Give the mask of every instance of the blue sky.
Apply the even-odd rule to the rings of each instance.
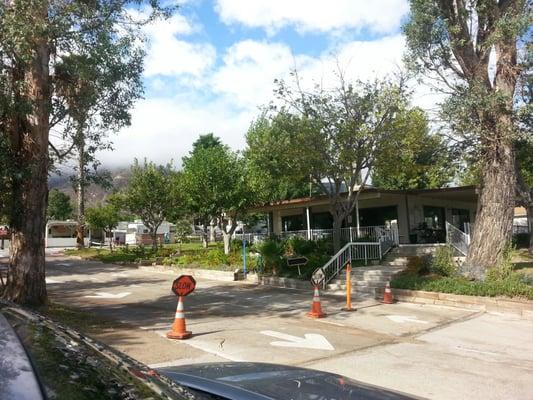
[[[409,13],[407,0],[250,0],[183,0],[179,11],[168,20],[156,22],[144,30],[147,38],[144,80],[146,88],[144,99],[138,102],[132,112],[132,125],[112,137],[115,151],[101,153],[100,157],[107,166],[128,166],[136,156],[162,163],[172,160],[179,166],[181,158],[189,151],[194,140],[202,133],[213,132],[234,149],[242,149],[245,145],[244,135],[250,123],[259,114],[259,107],[273,100],[274,78],[290,79],[289,73],[296,65],[305,85],[321,82],[327,86],[335,84],[335,71],[337,63],[349,79],[369,79],[386,75],[400,68],[404,45],[400,26]]]

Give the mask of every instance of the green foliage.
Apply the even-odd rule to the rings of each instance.
[[[180,175],[173,169],[171,165],[156,165],[145,160],[143,164],[139,164],[138,160],[136,160],[131,168],[131,174],[129,184],[122,194],[122,197],[117,196],[115,202],[119,204],[132,214],[139,216],[152,235],[156,233],[158,228],[164,220],[168,220],[170,215],[182,204],[179,189],[179,181]],[[155,237],[153,237],[153,248],[157,247],[157,242]]]
[[[500,262],[495,266],[487,270],[485,277],[486,281],[504,281],[509,279],[513,275],[514,265],[512,261],[517,253],[515,248],[509,243],[504,249]]]
[[[6,128],[3,124],[4,117],[3,114],[6,110],[2,104],[2,97],[0,94],[0,132],[2,132],[0,135],[0,187],[2,188],[0,191],[0,222],[9,224],[11,217],[10,218],[11,202],[11,191],[13,180],[14,168],[13,159],[7,136],[3,132]]]
[[[308,255],[316,250],[316,244],[314,241],[310,241],[297,236],[288,239],[285,246],[286,250],[286,253],[291,254],[296,256],[300,255],[304,256]]]
[[[523,140],[518,142],[516,146],[517,152],[517,162],[519,166],[522,178],[525,184],[531,189],[533,189],[533,137],[530,137],[529,140]],[[532,85],[531,90],[533,95],[533,82]]]
[[[184,218],[177,220],[175,224],[176,228],[175,237],[178,242],[183,243],[186,239],[186,237],[192,233],[192,226],[193,222],[188,219],[182,219]]]
[[[47,215],[48,219],[64,221],[72,217],[73,212],[73,208],[71,202],[70,196],[62,192],[57,189],[52,189],[49,193]]]
[[[283,242],[273,239],[267,239],[259,244],[257,248],[259,252],[263,258],[265,264],[265,268],[266,272],[271,272],[276,276],[282,264],[282,258],[285,250]]]
[[[236,153],[232,151],[226,146],[216,145],[212,146],[197,146],[189,156],[183,158],[183,172],[181,182],[181,190],[185,195],[187,207],[196,217],[201,219],[205,227],[211,218],[216,220],[221,231],[231,235],[236,228],[236,221],[242,217],[256,200],[247,180],[244,160]]]
[[[200,135],[198,139],[193,143],[193,148],[192,153],[194,153],[198,150],[202,149],[206,149],[216,147],[223,147],[223,145],[219,137],[215,137],[213,133],[209,133],[204,135]]]
[[[292,134],[295,126],[298,122],[296,117],[283,111],[270,117],[265,113],[261,114],[257,120],[252,123],[246,135],[247,148],[245,154],[248,170],[248,177],[260,202],[264,202],[309,196],[309,177],[295,166],[295,158],[292,154],[294,150],[292,139]]]
[[[229,256],[224,253],[223,249],[218,248],[216,249],[210,250],[207,252],[206,259],[205,259],[207,264],[211,266],[226,265],[230,265]]]
[[[506,279],[502,280],[480,282],[468,280],[462,277],[444,277],[420,276],[404,274],[395,277],[391,282],[391,286],[394,288],[449,293],[464,295],[479,296],[488,296],[492,297],[496,296],[519,297],[526,298],[533,301],[533,286],[526,284],[521,275],[515,273]]]
[[[437,188],[442,187],[452,181],[457,169],[457,163],[455,155],[448,147],[442,136],[429,133],[427,117],[422,110],[416,108],[399,112],[393,124],[392,134],[377,153],[375,165],[372,174],[372,184],[377,187],[385,189],[414,189]]]
[[[347,82],[341,77],[335,88],[327,89],[320,85],[309,91],[302,91],[296,81],[295,90],[282,81],[278,82],[277,96],[288,106],[280,110],[274,110],[273,119],[281,119],[284,123],[281,136],[283,140],[281,170],[289,169],[292,175],[301,179],[309,177],[316,191],[328,196],[334,229],[340,229],[343,220],[353,212],[359,194],[366,184],[380,149],[387,143],[394,131],[394,123],[401,110],[409,109],[408,98],[402,78],[394,81],[386,79],[369,82]],[[340,249],[340,235],[334,235],[333,240],[335,249]],[[274,163],[279,154],[265,154],[272,158]]]
[[[431,261],[430,268],[431,272],[439,275],[448,277],[457,275],[458,269],[454,259],[454,251],[452,247],[448,245],[444,246],[439,246],[436,251],[434,256]]]
[[[408,258],[407,264],[406,273],[411,274],[418,276],[423,275],[428,273],[430,268],[431,262],[431,256],[413,256]]]
[[[86,210],[86,219],[91,229],[99,229],[103,230],[107,233],[110,233],[118,224],[121,219],[121,216],[119,211],[114,205],[110,204],[101,204]]]

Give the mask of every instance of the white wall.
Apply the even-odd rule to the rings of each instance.
[[[45,247],[49,248],[56,247],[76,247],[77,245],[76,238],[56,238],[48,237],[45,242]],[[90,239],[86,238],[84,240],[85,246],[89,246],[89,240]]]

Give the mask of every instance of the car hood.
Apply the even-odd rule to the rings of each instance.
[[[262,363],[234,362],[230,363],[213,363],[161,368],[157,371],[180,384],[198,390],[215,394],[230,399],[263,399],[306,400],[350,399],[369,400],[386,399],[395,400],[416,398],[405,394],[366,384],[338,375],[326,372],[302,368],[281,365]]]

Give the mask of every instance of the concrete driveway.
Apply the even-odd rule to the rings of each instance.
[[[154,367],[218,361],[255,361],[304,366],[337,373],[360,380],[424,397],[438,399],[533,399],[533,322],[508,315],[485,314],[455,308],[409,304],[383,305],[370,298],[356,298],[354,304],[358,312],[342,312],[343,298],[323,295],[322,304],[328,318],[313,320],[304,316],[311,306],[312,292],[255,286],[248,284],[197,279],[197,290],[185,299],[187,326],[193,333],[193,338],[183,341],[166,340],[165,334],[171,327],[177,300],[170,290],[174,276],[127,267],[49,256],[47,270],[48,291],[53,301],[83,309],[88,316],[97,315],[117,321],[117,325],[97,333],[97,338]]]

